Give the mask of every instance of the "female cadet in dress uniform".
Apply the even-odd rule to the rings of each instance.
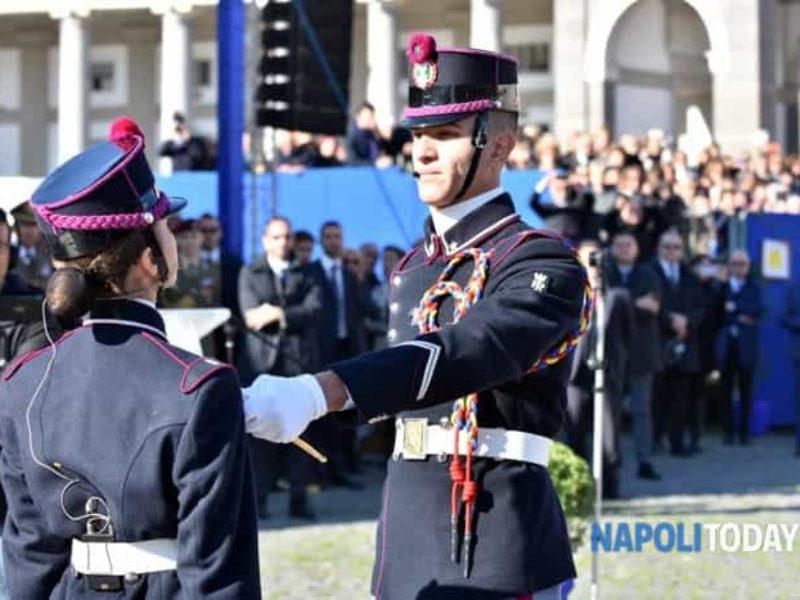
[[[286,379],[263,375],[246,391],[245,410],[248,429],[255,435],[276,441],[290,441],[312,418],[342,407],[348,397],[369,417],[384,414],[397,415],[397,442],[387,470],[371,591],[380,600],[503,600],[514,598],[558,599],[560,584],[576,575],[563,514],[546,468],[551,440],[562,426],[569,366],[566,358],[585,331],[591,306],[585,274],[578,260],[561,239],[523,224],[508,194],[500,187],[500,172],[515,142],[518,105],[516,60],[500,54],[478,50],[438,48],[432,36],[414,35],[409,45],[409,102],[404,124],[413,132],[413,157],[420,197],[431,208],[424,241],[401,260],[391,277],[389,340],[392,347],[333,364],[328,372]]]
[[[186,204],[158,192],[144,154],[144,138],[138,126],[126,118],[113,124],[110,141],[91,147],[49,174],[30,201],[58,268],[48,282],[47,303],[55,315],[87,315],[82,325],[42,350],[23,356],[5,370],[0,387],[0,441],[3,449],[0,471],[9,506],[2,544],[10,595],[13,600],[56,598],[178,598],[253,599],[260,598],[255,503],[245,441],[239,386],[233,369],[169,346],[155,302],[159,289],[175,282],[177,263],[176,243],[163,218]]]

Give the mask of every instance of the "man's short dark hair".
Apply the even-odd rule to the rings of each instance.
[[[638,243],[638,239],[635,234],[633,230],[629,228],[622,228],[617,231],[611,236],[611,241],[612,245],[617,238],[625,236],[632,238],[634,242]]]
[[[341,225],[338,221],[330,220],[323,223],[320,229],[320,237],[323,236],[326,229],[331,228],[335,228],[342,229]]]
[[[398,259],[403,257],[405,254],[404,250],[397,246],[392,245],[388,245],[383,248],[383,253],[393,253],[397,255]]]
[[[307,242],[314,243],[314,238],[312,234],[306,230],[299,230],[294,233],[294,239],[295,243],[302,242]]]
[[[277,215],[272,217],[265,223],[264,228],[265,232],[272,223],[277,222],[281,222],[285,223],[288,228],[291,229],[291,222],[287,218],[282,216]]]
[[[208,212],[205,212],[200,216],[198,220],[212,219],[217,220],[216,216]]]
[[[364,100],[359,106],[358,105],[357,112],[361,112],[362,110],[366,109],[373,113],[375,112],[375,108],[373,104],[368,101]]]
[[[6,212],[2,209],[0,209],[0,225],[8,225],[8,222]]]

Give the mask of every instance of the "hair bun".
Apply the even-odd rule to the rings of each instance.
[[[55,270],[48,280],[46,291],[47,304],[50,310],[55,316],[68,319],[74,319],[88,312],[94,300],[94,291],[84,271],[74,267],[67,267]]]

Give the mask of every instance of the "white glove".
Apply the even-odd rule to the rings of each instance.
[[[314,376],[306,374],[294,377],[283,377],[268,375],[259,375],[251,386],[242,390],[244,401],[246,431],[256,437],[274,442],[287,443],[294,439],[303,432],[311,421],[327,413],[327,405],[323,391]]]

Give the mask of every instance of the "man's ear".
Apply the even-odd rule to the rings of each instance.
[[[516,144],[516,138],[510,131],[497,134],[494,138],[494,142],[491,146],[491,152],[490,157],[493,162],[504,164],[513,150]]]

